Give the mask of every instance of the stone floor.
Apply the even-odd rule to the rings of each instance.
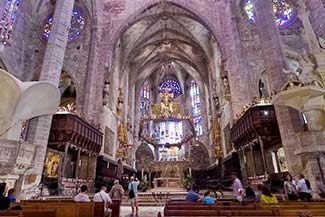
[[[163,208],[165,207],[139,207],[139,217],[157,217],[158,213],[159,212],[163,212]],[[120,217],[132,217],[131,214],[131,207],[129,206],[122,206],[121,209],[121,213]]]

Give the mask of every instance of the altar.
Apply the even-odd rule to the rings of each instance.
[[[154,188],[181,188],[182,185],[181,180],[180,178],[168,177],[158,177],[160,178],[155,178],[153,182],[154,182]]]

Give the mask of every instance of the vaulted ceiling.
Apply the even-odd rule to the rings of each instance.
[[[153,6],[145,11],[136,18],[134,23],[124,32],[116,49],[121,49],[120,61],[121,65],[121,71],[126,72],[131,71],[130,76],[131,82],[143,82],[146,78],[151,77],[161,82],[170,77],[174,77],[182,83],[187,76],[190,76],[207,83],[209,68],[208,62],[211,51],[211,41],[215,42],[209,31],[200,21],[195,15],[171,3],[164,3]]]

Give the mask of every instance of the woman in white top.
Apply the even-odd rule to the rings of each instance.
[[[293,180],[292,176],[288,173],[285,177],[284,186],[284,190],[288,200],[298,200],[299,198],[297,192],[297,188],[295,180]]]

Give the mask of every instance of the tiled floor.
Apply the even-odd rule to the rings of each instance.
[[[139,217],[157,217],[158,213],[159,212],[163,212],[163,207],[139,207]],[[121,209],[121,217],[132,217],[131,214],[131,207],[129,206],[122,206]]]

